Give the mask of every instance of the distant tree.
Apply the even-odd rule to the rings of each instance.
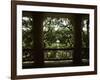
[[[54,18],[50,17],[48,17],[44,20],[43,25],[44,39],[44,43],[46,48],[64,48],[73,47],[74,46],[73,41],[73,27],[69,19],[67,18],[56,18],[52,17]]]
[[[33,44],[32,37],[32,21],[33,21],[31,17],[23,17],[22,20],[22,44],[23,48],[31,48],[32,44]]]

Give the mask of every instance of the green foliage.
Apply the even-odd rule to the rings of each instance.
[[[30,17],[23,17],[22,20],[22,41],[23,39],[22,44],[23,48],[31,48],[32,44],[33,44],[32,39],[32,18]]]
[[[87,23],[88,23],[88,19],[83,19],[82,24],[83,24],[82,29],[82,47],[85,48],[89,48],[89,27]]]
[[[67,18],[56,18],[52,17],[54,18],[50,17],[48,17],[44,20],[43,25],[44,29],[43,27],[44,39],[44,43],[46,48],[67,48],[75,46],[73,44],[73,28],[72,24],[71,24],[69,19]]]

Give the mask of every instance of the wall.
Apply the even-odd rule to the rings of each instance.
[[[10,47],[11,41],[10,43],[11,39],[11,11],[9,10],[11,10],[10,6],[11,8],[10,0],[0,0],[0,80],[10,80],[10,72],[11,74],[10,70],[12,69],[10,69],[11,65],[10,67],[11,63],[11,49],[10,51],[11,47],[10,49],[11,45]],[[98,49],[98,75],[78,76],[65,77],[51,78],[33,79],[36,80],[100,80],[100,62],[99,64],[100,59],[100,57],[99,59],[100,53],[99,55],[100,50]],[[35,1],[52,2],[65,3],[83,4],[94,5],[98,5],[98,15],[99,17],[100,15],[100,1],[98,0],[32,0]],[[98,36],[98,48],[100,47],[100,37]],[[99,26],[100,26],[99,21],[100,21],[100,19],[98,16],[98,26]],[[98,35],[99,35],[99,33],[100,27],[99,27],[98,28]],[[32,80],[31,78],[30,80]]]

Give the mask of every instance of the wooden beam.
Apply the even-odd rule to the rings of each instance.
[[[33,15],[33,28],[32,26],[33,30],[32,28],[33,38],[33,46],[32,51],[33,49],[33,55],[36,68],[37,67],[43,67],[44,63],[44,59],[43,48],[43,38],[42,40],[43,36],[42,33],[43,35],[43,14],[38,12],[39,13],[34,12],[36,13]]]
[[[74,65],[77,66],[82,64],[82,25],[81,27],[82,19],[82,15],[80,14],[75,14],[74,20],[75,22],[74,26],[74,30],[75,34],[74,32],[74,37],[75,41],[74,39],[75,43],[74,45],[75,49],[74,47],[73,61]]]

